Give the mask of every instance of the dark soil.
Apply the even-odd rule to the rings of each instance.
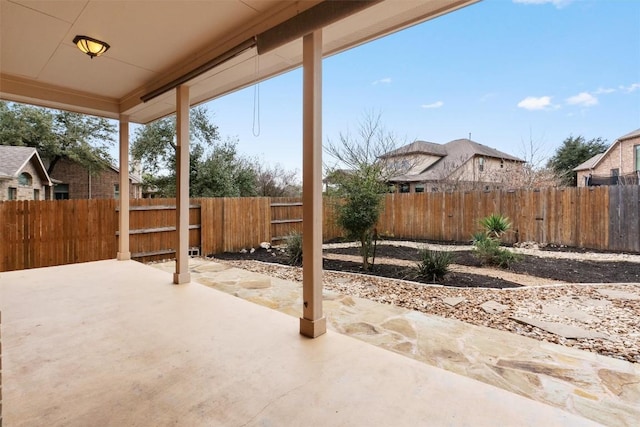
[[[619,283],[640,282],[640,263],[625,262],[595,261],[586,260],[582,261],[567,259],[545,258],[528,255],[524,255],[521,260],[512,264],[509,270],[521,274],[573,283]],[[377,257],[386,257],[414,261],[418,256],[418,250],[403,246],[381,245],[377,247]],[[476,267],[482,266],[478,259],[474,257],[472,251],[456,251],[452,263]],[[324,251],[330,253],[358,255],[357,248],[339,248]]]
[[[640,263],[623,262],[583,261],[540,257],[525,255],[522,260],[512,264],[510,270],[517,273],[572,283],[615,283],[640,282]],[[389,278],[411,280],[425,283],[429,282],[415,277],[411,268],[384,263],[380,258],[392,258],[411,261],[418,261],[418,250],[404,246],[378,245],[376,252],[377,261],[370,272],[363,272],[360,263],[345,260],[323,259],[323,269],[332,271],[363,273]],[[450,272],[440,284],[446,286],[497,288],[518,287],[518,284],[490,276]],[[216,254],[215,258],[223,260],[252,260],[289,265],[287,255],[276,249],[270,250],[258,249],[252,253],[232,253]],[[481,267],[480,262],[473,255],[471,251],[454,252],[454,263],[468,266]],[[357,247],[326,249],[325,253],[359,256],[359,251]]]
[[[350,261],[329,259],[323,258],[323,268],[326,270],[367,274],[380,277],[408,280],[425,283],[431,283],[415,277],[411,269],[407,267],[381,263],[376,263],[373,267],[371,271],[363,272],[360,263]],[[494,277],[472,274],[450,272],[445,278],[443,282],[437,283],[445,286],[466,287],[501,288],[519,287],[521,285]],[[227,253],[212,255],[216,258],[222,260],[255,260],[265,262],[289,265],[287,255],[277,250],[268,251],[263,249],[258,249],[253,253]],[[357,248],[353,248],[349,254],[358,255]]]

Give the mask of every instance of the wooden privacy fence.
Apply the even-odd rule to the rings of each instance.
[[[390,194],[385,196],[383,213],[377,226],[380,234],[397,238],[449,241],[469,241],[473,233],[479,230],[478,221],[492,212],[508,216],[513,224],[512,231],[505,238],[507,242],[532,241],[587,248],[640,252],[640,186],[635,186],[603,187],[481,192]],[[0,202],[0,271],[39,267],[114,258],[117,253],[118,225],[117,200],[66,200],[62,201],[18,201]],[[191,200],[189,242],[193,252],[205,255],[254,247],[265,241],[281,242],[283,237],[302,230],[302,204],[300,198],[210,198]],[[144,261],[175,256],[175,199],[131,200],[130,225],[130,249],[134,257]],[[325,199],[323,205],[323,239],[329,240],[343,236],[343,232],[335,223],[337,199]]]
[[[399,238],[439,240],[444,241],[470,241],[473,234],[480,230],[479,220],[494,213],[509,217],[513,229],[503,239],[509,243],[532,241],[598,249],[609,249],[609,236],[610,222],[618,221],[610,215],[608,187],[582,188],[527,190],[510,191],[403,194],[391,194],[386,196],[383,212],[377,227],[380,234]]]
[[[63,201],[22,201],[0,202],[0,271],[5,271],[83,262],[114,258],[117,252],[115,232],[117,227],[117,217],[115,213],[116,200],[65,200]]]
[[[132,199],[130,203],[130,214],[129,218],[130,240],[129,244],[132,257],[144,262],[175,257],[177,233],[176,228],[176,199]],[[193,254],[199,254],[199,249],[201,245],[201,207],[198,200],[194,199],[190,202],[189,215],[189,246]],[[119,231],[115,231],[116,236],[119,236]]]

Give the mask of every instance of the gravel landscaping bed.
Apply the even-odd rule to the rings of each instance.
[[[357,249],[351,244],[337,244],[325,245],[326,260],[323,283],[326,289],[387,304],[391,304],[426,313],[460,320],[469,323],[507,331],[540,340],[578,348],[640,364],[640,256],[619,254],[580,254],[558,251],[559,257],[548,251],[525,250],[528,256],[510,274],[518,281],[519,272],[535,282],[535,277],[545,277],[568,283],[554,285],[524,286],[497,277],[455,272],[449,274],[446,286],[425,284],[399,279],[407,276],[408,265],[415,261],[416,247],[424,247],[424,243],[406,242],[388,242],[378,247],[381,263],[376,266],[375,274],[358,274],[360,265],[356,261]],[[258,249],[253,252],[215,255],[215,260],[248,270],[287,280],[302,282],[302,268],[283,265],[286,261],[283,253],[277,249],[270,250]],[[567,326],[589,332],[588,337],[567,337],[522,322],[523,318],[532,323],[545,322]],[[456,258],[454,262],[463,266],[477,266],[477,261],[471,255],[468,247],[456,246]]]

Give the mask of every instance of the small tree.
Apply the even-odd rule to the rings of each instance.
[[[363,270],[368,271],[370,267],[369,260],[374,254],[376,236],[375,229],[382,207],[381,202],[388,188],[387,182],[389,178],[402,173],[396,162],[382,161],[379,156],[396,149],[396,137],[382,128],[379,114],[368,113],[361,122],[358,131],[358,138],[354,139],[348,134],[341,133],[337,143],[330,141],[325,148],[326,152],[339,163],[333,168],[327,168],[327,174],[336,177],[337,193],[344,200],[337,204],[337,223],[346,230],[349,236],[360,243]],[[411,167],[407,164],[399,166],[406,168]],[[343,173],[336,173],[339,166]]]
[[[554,155],[548,160],[548,166],[552,169],[562,178],[562,182],[568,186],[577,186],[577,173],[573,169],[592,157],[598,154],[605,152],[608,146],[603,138],[595,138],[587,141],[581,136],[574,137],[569,136],[556,151]]]
[[[252,166],[255,172],[257,184],[256,188],[258,196],[271,197],[296,197],[300,195],[301,191],[301,184],[296,170],[287,170],[279,164],[271,165],[266,164],[258,159],[255,159]]]
[[[356,239],[360,244],[364,272],[369,270],[369,259],[373,254],[376,237],[374,228],[379,218],[381,207],[382,198],[384,194],[385,186],[373,176],[364,175],[360,176],[354,176],[342,183],[342,189],[344,193],[344,203],[338,205],[337,223],[348,232],[349,237]]]

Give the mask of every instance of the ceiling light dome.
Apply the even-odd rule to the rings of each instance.
[[[73,40],[73,42],[80,50],[88,55],[92,58],[99,56],[106,52],[110,47],[107,43],[90,37],[81,35],[77,35]]]

